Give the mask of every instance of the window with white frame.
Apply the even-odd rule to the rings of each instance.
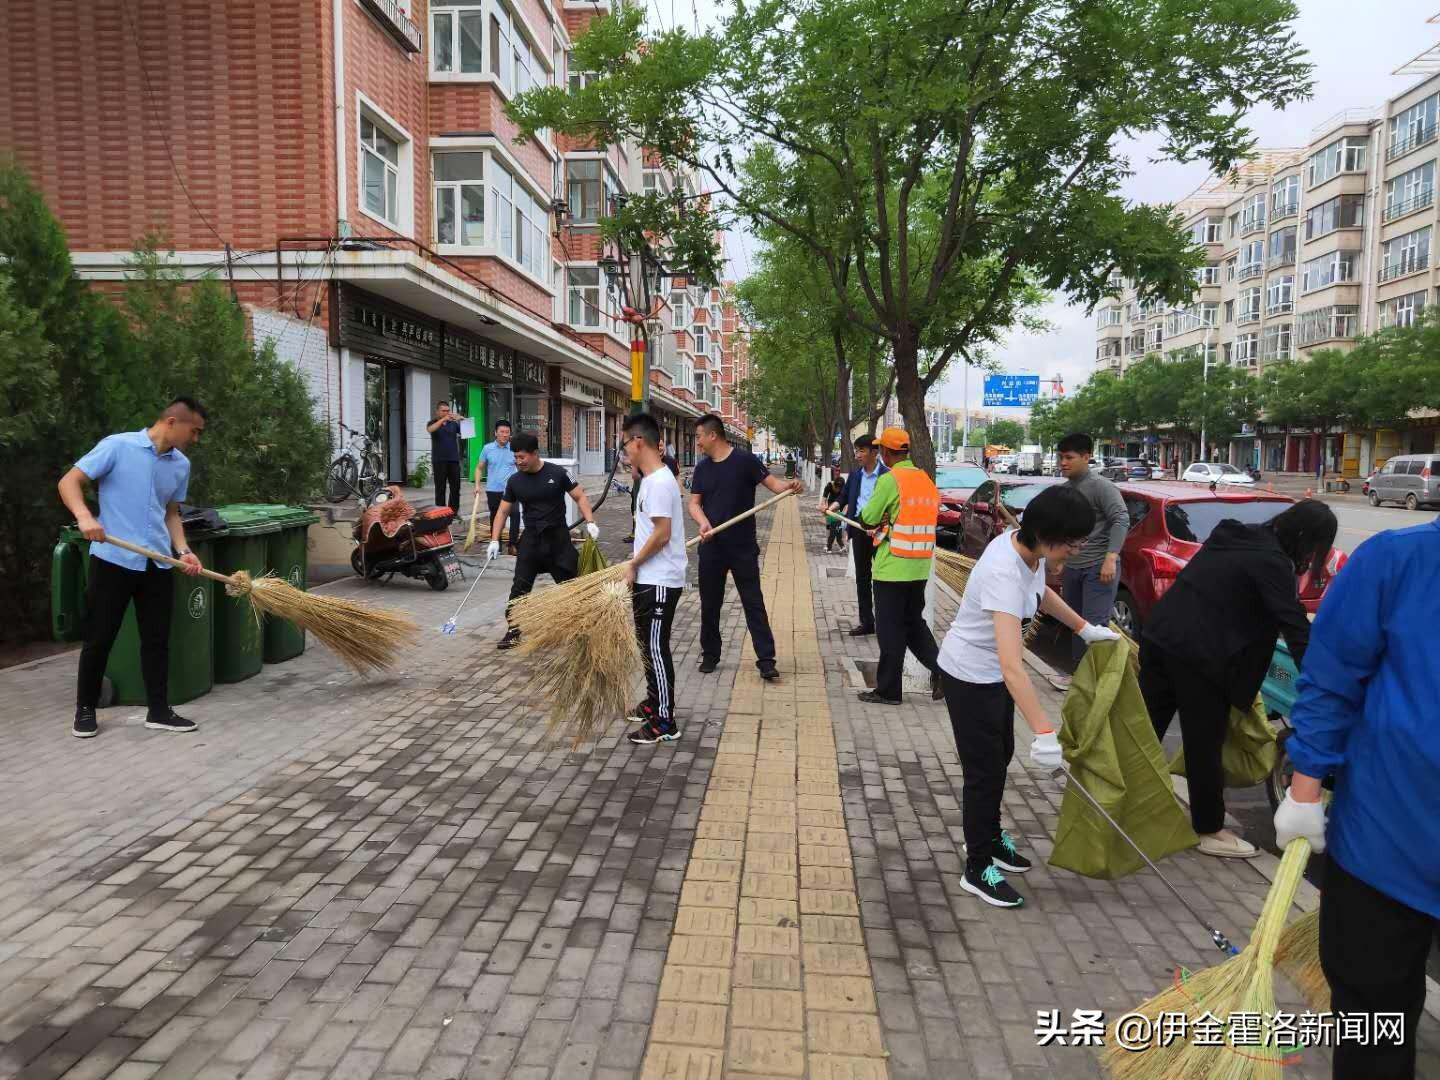
[[[1360,172],[1366,169],[1366,150],[1369,141],[1367,136],[1348,136],[1333,141],[1311,156],[1308,165],[1309,186],[1314,186],[1344,172]]]
[[[1293,275],[1272,276],[1267,283],[1266,294],[1266,314],[1271,315],[1288,313],[1293,310],[1294,288],[1295,279]]]
[[[1300,175],[1292,175],[1276,181],[1271,187],[1271,206],[1272,218],[1283,217],[1298,210],[1301,181]]]
[[[508,170],[496,166],[492,171],[491,184],[492,210],[491,217],[496,226],[493,241],[495,248],[502,254],[511,259],[515,259],[515,183]]]
[[[1242,205],[1241,218],[1241,233],[1264,227],[1266,219],[1266,197],[1262,192],[1248,197]]]
[[[1201,326],[1208,327],[1216,327],[1218,323],[1219,304],[1212,302],[1199,304],[1199,322]]]
[[[1409,107],[1390,119],[1387,158],[1392,158],[1427,142],[1436,135],[1437,107],[1440,103],[1440,95],[1432,95],[1422,101]]]
[[[707,382],[707,372],[703,371],[696,371],[694,374],[693,391],[696,397],[703,400],[708,397]]]
[[[438,73],[482,74],[485,70],[485,58],[483,37],[484,19],[484,7],[479,4],[466,3],[461,0],[431,0],[431,70]]]
[[[1197,284],[1201,286],[1212,286],[1220,284],[1220,268],[1218,264],[1208,264],[1199,268],[1195,271]]]
[[[1426,226],[1385,242],[1382,246],[1382,262],[1380,277],[1381,281],[1426,268],[1429,264],[1430,243],[1432,227]]]
[[[399,200],[401,143],[384,130],[368,115],[362,111],[360,118],[360,164],[362,207],[368,213],[396,229],[401,227]]]
[[[1292,264],[1296,261],[1298,227],[1293,225],[1270,232],[1267,243],[1267,267]]]
[[[1238,261],[1236,257],[1232,256],[1225,261],[1225,276],[1227,281],[1232,281],[1236,279]]]
[[[609,184],[603,162],[599,159],[566,160],[566,183],[570,222],[573,226],[595,224],[607,213],[606,200]]]
[[[679,331],[687,328],[689,323],[688,295],[685,290],[673,290],[670,295],[671,316],[672,320],[671,325],[673,330]]]
[[[707,330],[705,324],[701,323],[696,323],[693,327],[694,351],[697,353],[707,353]]]
[[[1157,324],[1150,329],[1148,344],[1150,348],[1159,348],[1162,344],[1164,340],[1164,329],[1163,324]]]
[[[1426,303],[1426,294],[1423,290],[1386,300],[1381,306],[1381,327],[1405,327],[1413,325],[1422,313]]]
[[[1240,224],[1241,216],[1239,212],[1231,214],[1228,218],[1228,233],[1231,238],[1236,237],[1240,230]]]
[[[1242,245],[1239,272],[1241,276],[1258,272],[1262,270],[1265,250],[1265,241],[1261,239],[1254,239]]]
[[[1357,253],[1352,251],[1336,251],[1308,261],[1303,265],[1301,284],[1302,292],[1308,292],[1335,284],[1353,280]]]
[[[544,269],[550,258],[550,247],[548,225],[548,209],[518,182],[514,187],[515,219],[515,259],[530,275],[543,279]]]
[[[1266,326],[1262,337],[1262,359],[1268,362],[1288,360],[1291,356],[1292,330],[1291,323],[1286,322]]]
[[[1307,210],[1305,240],[1310,241],[1341,228],[1355,228],[1363,225],[1364,194],[1346,194],[1331,198]]]
[[[435,218],[435,240],[437,244],[479,247],[485,245],[485,186],[484,153],[479,151],[437,152],[433,154]]]
[[[1387,182],[1384,217],[1388,219],[1429,205],[1433,199],[1436,163],[1433,159]]]
[[[599,328],[602,324],[602,293],[600,283],[601,270],[597,267],[570,267],[567,272],[568,322],[573,326],[584,328]]]
[[[1105,307],[1100,309],[1098,316],[1098,324],[1101,328],[1120,325],[1121,321],[1121,314],[1120,309],[1113,307]]]
[[[1259,319],[1261,313],[1262,291],[1258,286],[1242,290],[1239,295],[1238,320],[1241,324]]]
[[[1234,357],[1235,363],[1253,367],[1259,357],[1260,342],[1258,334],[1252,332],[1238,335],[1235,342]]]
[[[521,23],[503,0],[494,0],[489,21],[489,72],[495,76],[506,94],[518,94],[549,81],[543,63],[525,36]]]
[[[1296,318],[1295,343],[1300,348],[1335,339],[1355,338],[1358,324],[1358,305],[1333,305],[1302,313]]]

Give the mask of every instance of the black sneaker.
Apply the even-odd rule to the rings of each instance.
[[[657,720],[648,720],[638,729],[629,733],[627,737],[632,744],[639,745],[650,745],[661,742],[675,741],[681,736],[677,725],[673,722],[665,723]]]
[[[656,719],[654,709],[647,701],[642,701],[627,714],[626,721],[631,724],[644,724]]]
[[[699,673],[710,673],[716,671],[719,665],[719,658],[703,657],[698,666]]]
[[[1021,907],[1025,899],[1011,887],[997,868],[992,865],[986,867],[978,878],[974,878],[968,870],[962,876],[960,883],[964,890],[973,894],[992,906],[1006,908]]]
[[[769,681],[775,681],[779,679],[780,674],[774,662],[770,662],[765,664],[759,665],[759,673],[762,679]]]
[[[504,636],[496,646],[497,650],[503,651],[512,649],[518,646],[521,635],[519,629],[508,629]]]
[[[1008,832],[1002,830],[992,846],[992,863],[1003,870],[1022,874],[1032,868],[1033,864],[1028,858],[1020,854]],[[962,848],[968,852],[968,846],[962,844]]]
[[[870,704],[893,705],[898,705],[902,704],[901,699],[892,699],[882,696],[873,690],[860,691],[857,696],[860,701]]]
[[[145,727],[149,729],[174,733],[194,733],[197,729],[197,724],[179,715],[172,709],[164,716],[147,716]]]
[[[98,732],[98,726],[95,709],[90,707],[77,707],[72,729],[72,735],[78,738],[94,738]]]
[[[855,626],[847,632],[848,636],[857,637],[874,635],[875,631],[873,627]]]

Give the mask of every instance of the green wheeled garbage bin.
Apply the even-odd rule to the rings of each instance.
[[[214,677],[216,683],[236,683],[258,674],[262,668],[264,629],[247,599],[227,596],[222,585],[215,589],[214,636]],[[226,536],[216,542],[213,570],[228,575],[244,570],[254,579],[270,570],[267,543],[279,527],[272,519],[270,507],[245,504],[235,504],[215,508],[227,528]]]
[[[280,527],[267,538],[269,567],[296,588],[303,590],[307,589],[308,569],[308,528],[319,521],[318,516],[301,507],[271,506],[271,520]],[[264,634],[264,662],[278,663],[302,655],[306,643],[304,630],[287,620],[266,619]]]
[[[78,642],[84,637],[85,596],[88,579],[88,543],[74,526],[62,528],[52,553],[51,596],[52,636],[58,642]]]
[[[224,587],[204,576],[191,576],[174,569],[165,572],[174,574],[174,597],[169,652],[169,703],[173,706],[193,700],[209,692],[213,686],[213,643],[215,599]],[[146,696],[141,668],[138,625],[132,604],[127,613],[109,659],[106,674],[114,687],[115,703],[123,705],[146,704]],[[216,540],[225,537],[225,530],[186,530],[186,543],[207,569],[213,564]]]

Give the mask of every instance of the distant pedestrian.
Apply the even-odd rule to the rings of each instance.
[[[831,510],[839,510],[852,521],[860,521],[862,512],[873,495],[878,479],[890,471],[879,459],[879,448],[869,434],[856,438],[854,445],[857,467],[849,474],[842,497],[829,504]],[[875,633],[875,624],[872,577],[875,546],[869,533],[854,526],[847,526],[856,573],[858,621],[848,632],[850,636],[867,636]]]
[[[754,517],[714,534],[711,527],[753,508],[757,484],[775,493],[803,490],[799,480],[787,483],[771,475],[754,455],[727,442],[722,418],[712,413],[697,421],[696,440],[703,457],[694,470],[688,502],[690,515],[700,528],[699,587],[701,604],[700,673],[714,672],[720,663],[723,639],[719,628],[727,575],[732,578],[740,598],[760,674],[765,680],[777,680],[776,649],[761,589],[759,551]]]
[[[72,734],[87,739],[98,734],[97,711],[107,662],[127,611],[133,600],[140,641],[140,661],[147,701],[146,728],[173,733],[193,733],[197,726],[171,709],[168,696],[169,652],[174,585],[171,567],[104,542],[110,535],[181,559],[183,573],[198,576],[203,566],[187,545],[179,508],[187,496],[191,465],[184,452],[197,443],[206,426],[206,411],[193,398],[174,398],[149,428],[107,436],[75,464],[58,483],[60,497],[84,537],[91,542],[83,645],[79,660],[76,708]],[[97,519],[86,503],[83,485],[88,481],[95,486],[101,510]]]
[[[687,566],[682,497],[677,480],[661,458],[659,427],[653,417],[643,413],[626,417],[624,431],[630,458],[641,477],[635,521],[632,558],[625,564],[627,580],[632,586],[635,629],[645,665],[647,696],[628,719],[641,725],[627,736],[630,742],[641,746],[678,739],[680,732],[675,720],[675,673],[670,640],[675,612],[686,581]]]
[[[478,487],[483,481],[490,517],[490,535],[493,540],[500,540],[501,532],[496,514],[500,506],[507,482],[516,471],[516,460],[511,446],[512,430],[510,422],[501,418],[493,426],[493,440],[483,447],[476,467],[474,481]],[[514,503],[508,517],[508,538],[507,553],[512,556],[517,554],[516,544],[520,535],[520,511],[518,503]]]
[[[940,498],[933,480],[909,461],[909,435],[902,428],[885,428],[877,442],[888,472],[879,477],[859,519],[877,532],[873,574],[876,631],[880,653],[874,689],[860,692],[859,699],[871,704],[900,705],[904,659],[908,649],[932,674],[932,697],[941,697],[936,643],[924,617],[926,586],[933,563]]]
[[[437,506],[449,506],[458,516],[460,503],[462,427],[463,416],[453,412],[448,401],[436,402],[434,419],[426,426],[432,441],[431,463],[435,481],[435,502]]]
[[[1092,625],[1108,626],[1119,586],[1119,553],[1130,528],[1129,514],[1123,498],[1115,484],[1092,469],[1093,441],[1086,433],[1071,433],[1058,442],[1058,466],[1068,486],[1084,495],[1094,511],[1094,525],[1083,546],[1067,562],[1063,571],[1061,592],[1066,603]],[[1077,637],[1071,640],[1072,658],[1078,663],[1087,648],[1086,643]],[[1068,684],[1068,678],[1062,678],[1061,685]]]
[[[820,505],[820,510],[827,511],[843,502],[846,484],[845,474],[836,473],[823,490]],[[846,536],[844,523],[836,517],[827,516],[826,521],[827,534],[826,541],[826,553],[831,552],[836,546],[842,554],[846,551]]]

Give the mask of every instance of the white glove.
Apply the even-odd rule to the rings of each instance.
[[[1120,634],[1106,627],[1085,623],[1077,633],[1078,637],[1087,644],[1093,644],[1099,642],[1108,642],[1120,640]]]
[[[491,540],[487,546],[487,559],[492,560],[498,557],[500,548],[499,540]]]
[[[1050,770],[1058,769],[1063,763],[1063,757],[1061,747],[1058,740],[1058,733],[1053,731],[1048,733],[1036,735],[1031,745],[1030,752],[1030,763],[1039,768]]]
[[[597,524],[592,521],[585,524],[585,530],[591,539],[598,541],[600,531]]]
[[[1312,802],[1302,802],[1295,800],[1288,789],[1275,814],[1274,823],[1277,845],[1283,850],[1293,839],[1302,838],[1308,840],[1314,853],[1325,851],[1326,841],[1325,833],[1327,821],[1323,799]]]

